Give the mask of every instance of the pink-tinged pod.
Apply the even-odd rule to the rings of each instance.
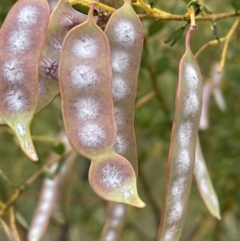
[[[208,129],[209,125],[209,104],[210,98],[212,94],[213,90],[214,87],[212,82],[207,82],[203,85],[202,90],[202,108],[200,120],[199,127],[200,130],[204,130]]]
[[[66,133],[70,143],[74,150],[92,161],[89,173],[89,180],[91,185],[96,193],[103,198],[109,201],[122,202],[136,206],[143,207],[144,203],[139,198],[136,192],[136,177],[133,168],[127,160],[113,152],[113,148],[116,136],[116,130],[112,98],[111,85],[112,72],[110,62],[110,49],[108,41],[104,33],[96,24],[93,18],[92,13],[95,6],[92,5],[86,22],[76,27],[69,32],[64,40],[61,55],[59,69],[59,77],[63,116]],[[105,176],[105,172],[112,176],[120,184],[107,187],[102,180]],[[124,196],[123,191],[130,188],[132,195]],[[118,175],[115,177],[115,169]]]
[[[189,43],[191,34],[194,29],[190,28],[187,33],[186,40],[186,51],[180,62],[179,69],[179,80],[176,95],[176,103],[174,121],[172,129],[171,139],[167,171],[167,178],[165,188],[162,214],[158,236],[157,240],[166,241],[178,241],[180,238],[187,210],[190,191],[195,163],[195,155],[197,136],[201,111],[202,93],[202,85],[201,74],[197,63],[191,51]]]
[[[105,224],[99,240],[100,241],[107,241],[105,240],[113,241],[117,241],[121,240],[121,233],[126,219],[127,213],[127,205],[126,205],[119,203],[108,202],[107,212]]]
[[[215,63],[212,68],[212,72],[211,75],[214,87],[213,90],[213,96],[217,105],[222,112],[225,112],[227,109],[227,107],[223,94],[222,95],[221,85],[224,73],[222,70],[219,74],[219,71],[218,73],[219,63]]]
[[[62,43],[66,35],[72,28],[86,20],[86,15],[76,11],[64,0],[59,0],[57,5],[52,13],[50,17],[50,21],[47,30],[46,37],[43,48],[41,54],[39,65],[40,70],[39,73],[39,96],[37,108],[36,112],[38,112],[45,108],[49,104],[50,104],[55,97],[59,94],[58,75],[58,68],[59,62]]]
[[[41,240],[45,233],[49,225],[50,219],[53,216],[55,219],[57,214],[58,221],[60,217],[62,222],[66,209],[66,204],[67,192],[66,188],[68,187],[67,177],[69,174],[72,166],[76,157],[76,153],[72,152],[67,156],[61,164],[57,163],[51,166],[48,170],[49,173],[54,176],[52,179],[46,177],[44,180],[36,209],[35,210],[28,232],[28,241],[36,241]],[[66,137],[63,133],[60,133],[59,138],[64,145],[66,152],[70,150],[71,148],[68,141]],[[49,163],[59,158],[59,155],[52,153],[49,159]],[[56,173],[56,168],[59,168],[58,172]]]
[[[48,4],[46,0],[19,0],[11,9],[4,22],[1,29],[0,36],[0,114],[3,119],[14,131],[19,141],[21,148],[30,159],[36,161],[38,158],[33,144],[31,139],[30,126],[37,104],[38,90],[38,62],[40,55],[41,49],[43,45],[50,13]]]
[[[136,181],[136,177],[133,169],[130,163],[126,159],[119,155],[113,152],[108,152],[103,155],[96,157],[91,163],[89,174],[89,181],[94,191],[101,197],[109,201],[119,202],[132,205],[141,208],[146,205],[139,199],[137,192]]]
[[[112,78],[112,92],[114,104],[115,119],[117,128],[117,135],[114,149],[119,154],[125,157],[132,165],[136,173],[138,172],[137,155],[137,150],[134,129],[134,109],[137,86],[137,82],[143,46],[144,32],[141,22],[132,7],[130,1],[126,0],[122,7],[114,12],[105,28],[105,32],[109,41],[111,53],[111,60],[113,77]]]
[[[75,152],[71,154],[66,159],[62,165],[60,169],[58,174],[59,180],[58,188],[56,196],[56,200],[54,204],[53,209],[52,217],[56,220],[61,223],[64,223],[66,219],[67,214],[68,194],[69,196],[70,177],[71,171],[77,155]]]
[[[197,140],[196,152],[195,157],[195,165],[194,174],[195,178],[198,188],[200,194],[207,208],[212,215],[218,219],[221,219],[220,214],[220,210],[218,198],[215,191],[209,174],[207,168],[202,152],[199,140]]]
[[[46,178],[44,181],[39,198],[39,200],[32,219],[28,232],[27,237],[28,237],[28,241],[37,241],[41,240],[41,239],[45,233],[48,226],[53,209],[54,204],[56,200],[56,196],[58,191],[59,177],[60,176],[56,176],[52,179]],[[58,163],[56,163],[50,167],[48,171],[53,174],[54,174],[58,166]],[[59,158],[59,156],[55,154],[53,154],[50,159],[51,161]]]

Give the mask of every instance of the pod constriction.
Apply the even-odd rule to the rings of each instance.
[[[187,210],[188,202],[192,180],[195,162],[195,151],[201,110],[202,94],[202,84],[200,71],[198,65],[193,56],[189,45],[190,37],[193,30],[190,28],[187,33],[186,40],[186,51],[180,62],[179,69],[179,79],[176,97],[176,103],[174,121],[172,131],[170,148],[167,171],[167,177],[164,196],[163,208],[158,236],[158,240],[165,241],[179,241]]]
[[[89,182],[96,193],[103,198],[109,201],[121,202],[131,204],[140,208],[146,205],[139,199],[136,188],[136,176],[130,163],[123,157],[113,152],[113,148],[116,136],[116,130],[112,97],[111,84],[112,73],[110,59],[110,49],[108,41],[103,31],[95,23],[92,15],[94,6],[92,4],[87,21],[71,30],[67,35],[63,43],[59,69],[60,93],[61,91],[63,116],[65,128],[69,141],[75,151],[88,158],[92,161],[89,173]]]
[[[134,129],[134,109],[137,86],[137,82],[143,46],[144,34],[142,25],[137,15],[133,9],[129,1],[127,0],[122,7],[114,12],[109,21],[105,29],[105,32],[109,41],[111,53],[112,73],[113,73],[112,82],[112,92],[114,104],[115,119],[117,128],[117,135],[114,149],[119,154],[125,157],[132,165],[137,174],[137,150]]]
[[[44,108],[59,94],[58,75],[58,68],[59,62],[62,43],[66,35],[72,28],[86,20],[86,15],[76,11],[64,0],[59,0],[57,5],[52,13],[50,17],[50,21],[47,30],[46,37],[43,48],[41,54],[39,65],[40,70],[39,73],[39,96],[37,108],[36,112],[40,111]]]
[[[220,214],[220,210],[218,198],[215,191],[209,174],[207,168],[202,152],[199,140],[197,140],[195,164],[194,174],[198,188],[200,194],[207,208],[211,214],[215,217],[219,219],[221,219]]]
[[[46,0],[19,0],[11,9],[4,22],[0,32],[0,86],[0,114],[3,119],[14,131],[19,141],[21,148],[29,158],[36,161],[38,158],[31,139],[30,126],[37,104],[38,88],[38,62],[44,41],[46,31],[50,13],[48,4]]]

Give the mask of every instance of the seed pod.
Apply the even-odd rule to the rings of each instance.
[[[116,241],[121,240],[120,235],[126,219],[127,210],[127,206],[125,204],[108,202],[107,213],[107,215],[104,227],[99,241],[105,241],[107,240],[112,241]]]
[[[86,15],[80,13],[75,10],[64,0],[59,0],[58,4],[52,13],[50,17],[50,21],[47,30],[46,37],[43,48],[41,54],[39,66],[40,70],[39,75],[39,96],[38,103],[36,111],[37,113],[43,109],[49,104],[50,104],[55,97],[59,94],[58,75],[58,68],[59,62],[62,43],[66,35],[72,28],[86,20]]]
[[[195,157],[195,165],[194,174],[197,184],[199,192],[207,208],[212,215],[218,219],[221,219],[220,214],[220,210],[218,198],[215,191],[211,181],[211,179],[208,172],[202,152],[199,140],[197,140],[196,152]]]
[[[192,54],[189,44],[191,34],[194,29],[190,28],[187,33],[186,40],[186,51],[180,62],[179,69],[179,80],[176,95],[176,103],[174,121],[172,129],[171,139],[167,171],[167,178],[165,188],[163,206],[159,232],[157,240],[166,241],[176,241],[180,239],[183,225],[187,210],[189,195],[193,176],[196,145],[201,109],[202,90],[201,75],[198,65]]]
[[[14,131],[19,141],[21,148],[29,158],[35,161],[38,159],[34,146],[31,139],[30,126],[37,104],[38,78],[38,62],[41,50],[44,40],[49,17],[49,7],[46,0],[19,0],[11,9],[4,22],[1,29],[0,36],[0,114],[4,120]]]
[[[58,188],[59,178],[60,177],[56,176],[52,179],[47,178],[44,180],[38,203],[36,208],[34,212],[33,218],[30,225],[28,232],[28,241],[39,241],[45,233],[48,226],[49,222],[52,212],[54,204],[56,200],[56,196]],[[54,174],[58,166],[58,163],[56,163],[50,167],[48,171],[54,175]],[[51,156],[51,161],[60,157],[56,154],[52,155]]]
[[[199,127],[200,130],[204,130],[208,129],[209,125],[209,114],[208,116],[209,110],[209,104],[210,98],[212,94],[213,90],[213,84],[210,82],[208,82],[204,84],[202,90],[203,88],[202,95],[202,108],[200,120]]]
[[[136,190],[136,178],[133,169],[127,160],[113,152],[113,147],[116,135],[116,131],[111,90],[111,81],[112,73],[110,63],[110,51],[108,42],[106,37],[102,30],[97,26],[93,19],[92,13],[94,8],[92,4],[87,21],[71,30],[67,35],[63,43],[60,61],[59,70],[60,92],[61,92],[63,116],[66,133],[70,143],[75,151],[88,158],[92,161],[89,173],[89,180],[95,192],[100,196],[108,200],[128,203],[136,206],[143,207],[143,203],[138,197]],[[131,189],[131,193],[127,196],[122,193],[127,189]],[[119,190],[122,194],[117,194]]]
[[[222,70],[219,74],[218,70],[219,68],[219,63],[215,63],[212,68],[212,75],[211,73],[213,84],[214,84],[213,93],[214,98],[217,105],[222,112],[225,112],[227,108],[226,103],[224,97],[222,93],[221,87],[221,83],[223,78],[224,73]]]
[[[115,118],[117,129],[117,135],[114,149],[119,154],[125,157],[132,165],[137,175],[137,150],[134,129],[134,107],[137,88],[137,81],[143,47],[144,33],[142,25],[138,17],[132,7],[129,0],[126,0],[123,6],[113,13],[106,27],[105,32],[109,41],[111,53],[112,73],[113,73],[112,82],[112,92],[114,104]]]

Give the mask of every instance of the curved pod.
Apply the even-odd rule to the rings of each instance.
[[[137,164],[137,150],[134,129],[134,107],[137,88],[137,82],[143,46],[144,34],[143,28],[141,22],[132,7],[130,1],[126,0],[122,7],[114,12],[109,21],[105,29],[105,32],[110,44],[111,54],[112,71],[113,75],[112,80],[112,92],[114,104],[115,119],[117,128],[117,135],[114,149],[119,154],[125,157],[132,165],[136,173],[138,169]]]
[[[183,225],[187,210],[188,202],[192,180],[195,162],[195,155],[197,136],[201,111],[202,93],[202,85],[201,74],[197,63],[192,54],[189,44],[191,34],[194,29],[190,28],[187,33],[186,40],[186,51],[180,62],[179,69],[179,79],[176,97],[176,103],[174,121],[172,129],[170,149],[167,170],[167,178],[165,187],[163,207],[158,238],[158,240],[165,241],[176,241],[180,239]]]
[[[58,68],[59,62],[62,43],[66,35],[72,28],[86,20],[86,15],[76,11],[64,0],[59,0],[57,5],[52,13],[50,17],[50,21],[47,30],[46,37],[43,48],[41,54],[39,65],[39,86],[38,91],[39,95],[37,108],[35,112],[38,112],[45,108],[49,104],[50,104],[55,97],[59,94],[58,75]]]
[[[195,158],[195,163],[194,174],[198,188],[200,194],[207,208],[212,215],[218,219],[221,219],[220,214],[220,210],[218,198],[215,191],[209,174],[207,168],[202,152],[199,140],[198,138],[197,142]]]
[[[18,139],[22,149],[29,158],[35,161],[38,159],[34,146],[31,139],[30,126],[37,104],[38,80],[38,62],[45,35],[50,13],[48,4],[46,0],[19,0],[11,9],[2,26],[0,34],[0,91],[0,114],[3,119],[14,131]]]

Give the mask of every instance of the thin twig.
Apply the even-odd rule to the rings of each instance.
[[[206,43],[198,50],[194,56],[195,56],[196,59],[202,52],[204,50],[207,48],[207,47],[217,45],[219,44],[220,41],[220,43],[224,42],[226,37],[222,37],[224,38],[220,38],[219,41],[215,39],[215,40],[210,41]]]
[[[221,72],[225,65],[226,56],[229,42],[233,34],[236,30],[240,22],[240,17],[238,17],[235,21],[225,38],[225,41],[221,57],[221,59],[218,71]]]
[[[155,95],[155,91],[153,91],[149,92],[149,93],[145,95],[137,101],[135,105],[135,109],[138,109],[139,108],[146,103],[155,97],[156,93]]]
[[[59,156],[59,158],[52,161],[46,164],[40,168],[27,179],[21,187],[14,191],[14,192],[10,198],[5,205],[5,207],[1,210],[0,211],[0,216],[2,216],[5,212],[7,210],[13,205],[20,196],[26,189],[29,186],[34,182],[51,166],[55,163],[56,163],[63,159],[62,158],[66,157],[73,152],[70,150],[66,152],[61,156]]]
[[[143,9],[148,13],[146,14],[139,14],[138,16],[143,19],[167,20],[174,21],[172,20],[183,21],[188,21],[190,20],[190,16],[188,12],[186,14],[182,15],[177,15],[169,13],[157,8],[151,8],[151,6],[147,4],[145,4],[142,0],[138,0],[140,1],[133,3],[134,6],[137,6]],[[213,22],[218,20],[227,18],[232,17],[240,16],[240,11],[230,11],[232,12],[213,14],[209,14],[196,16],[195,19],[197,21],[209,21]],[[80,4],[89,6],[92,4],[92,0],[68,0],[69,4],[71,5],[75,5]],[[112,13],[117,9],[108,6],[108,5],[101,3],[98,1],[96,1],[96,7],[100,8],[110,13]]]

